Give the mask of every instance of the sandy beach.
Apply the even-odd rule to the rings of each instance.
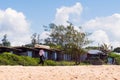
[[[0,80],[120,80],[120,66],[114,65],[102,65],[98,66],[0,66]]]

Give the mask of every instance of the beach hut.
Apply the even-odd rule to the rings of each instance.
[[[87,58],[96,57],[103,58],[101,57],[105,55],[105,53],[99,50],[88,50],[87,54]]]
[[[106,54],[103,52],[99,50],[88,50],[87,54],[87,58],[86,58],[88,62],[91,62],[89,63],[97,65],[98,64],[102,64],[102,59],[103,61],[106,57]]]

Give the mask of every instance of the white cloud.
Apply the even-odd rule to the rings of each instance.
[[[57,11],[55,17],[54,23],[58,25],[62,25],[60,24],[64,25],[67,25],[67,22],[65,21],[73,20],[71,22],[79,21],[78,20],[81,14],[83,9],[81,4],[80,3],[76,3],[75,5],[68,7],[62,6],[64,7],[58,8],[57,7]]]
[[[7,34],[8,36],[8,38],[12,44],[13,45],[22,45],[26,43],[30,42],[30,26],[27,20],[26,19],[26,18],[22,12],[17,12],[16,10],[9,8],[5,9],[7,10],[0,10],[0,38],[2,39],[4,34]]]
[[[107,44],[111,43],[109,41],[109,40],[108,36],[105,31],[99,30],[95,31],[92,33],[93,34],[89,36],[89,39],[95,42],[92,43],[95,45],[106,43]]]
[[[112,40],[111,45],[114,45],[113,48],[120,47],[120,41],[113,41]]]
[[[55,18],[53,22],[57,25],[62,25],[66,26],[68,24],[67,21],[70,21],[75,22],[79,20],[81,18],[79,18],[81,14],[83,9],[81,4],[80,3],[76,3],[75,5],[68,7],[64,6],[59,8],[58,7],[55,15]],[[44,39],[48,37],[48,35],[46,35],[46,33],[49,34],[51,33],[45,31],[45,32],[42,33],[40,38],[44,40]],[[76,26],[75,25],[75,29],[80,31],[80,29]]]
[[[94,35],[95,34],[94,39],[95,41],[99,39],[99,41],[97,42],[101,42],[100,41],[106,42],[107,39],[107,43],[108,42],[114,46],[117,44],[115,43],[120,43],[120,36],[119,38],[120,30],[120,14],[113,14],[113,15],[105,17],[98,17],[87,22],[83,25],[85,30],[92,32],[93,32]],[[95,33],[94,33],[95,31],[99,31],[99,33]],[[101,40],[101,36],[103,37]],[[103,30],[101,31],[98,30]],[[98,35],[102,35],[100,36]]]
[[[41,41],[42,40],[41,42],[44,43],[44,40],[49,37],[50,33],[50,32],[45,31],[43,32],[42,33],[40,36]]]

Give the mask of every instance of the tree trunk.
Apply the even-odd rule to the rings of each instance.
[[[79,65],[81,61],[80,59],[80,55],[77,53],[76,52],[75,59],[75,65]]]

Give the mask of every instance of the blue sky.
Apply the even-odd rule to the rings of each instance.
[[[120,13],[120,7],[119,9],[120,4],[119,6],[120,1],[118,0],[115,1],[111,0],[68,0],[70,1],[66,0],[34,0],[36,1],[32,0],[31,1],[29,0],[19,0],[21,1],[16,0],[10,1],[12,0],[3,0],[1,1],[0,2],[0,9],[4,10],[8,8],[11,8],[16,10],[17,11],[23,12],[26,17],[31,23],[31,27],[33,30],[33,32],[39,32],[39,28],[41,31],[41,29],[43,30],[42,26],[45,25],[47,25],[53,21],[56,13],[56,8],[60,8],[62,6],[71,6],[75,4],[76,2],[80,2],[84,8],[82,15],[83,22],[84,21],[85,21],[93,18],[97,16],[107,16],[117,12],[118,13]],[[81,25],[80,23],[79,25]]]
[[[108,43],[118,46],[119,40],[120,40],[117,35],[119,33],[112,32],[112,26],[109,30],[109,26],[105,29],[104,30],[105,25],[110,25],[110,26],[114,25],[114,23],[113,24],[109,24],[110,21],[108,21],[109,18],[116,21],[116,18],[119,22],[120,7],[119,2],[120,4],[120,1],[118,0],[34,0],[19,0],[21,1],[15,0],[1,0],[0,3],[0,10],[4,12],[9,8],[14,11],[16,11],[16,15],[21,12],[22,13],[24,17],[21,19],[23,19],[26,21],[25,24],[25,26],[27,22],[28,27],[24,28],[29,32],[28,33],[31,34],[35,32],[42,34],[44,32],[43,25],[47,25],[50,23],[55,21],[56,17],[55,15],[60,13],[57,13],[57,9],[63,9],[63,5],[65,8],[63,11],[65,11],[66,8],[68,9],[74,6],[78,4],[76,3],[80,3],[77,5],[82,9],[78,9],[78,13],[73,11],[74,12],[68,12],[65,14],[69,16],[69,19],[66,19],[72,22],[72,18],[73,19],[77,18],[78,22],[74,22],[73,20],[74,25],[79,26],[77,25],[81,26],[82,24],[83,28],[85,25],[85,29],[86,29],[88,33],[89,31],[93,33],[92,38],[90,39],[95,39],[99,37],[96,37],[95,33],[100,33],[100,40],[95,41],[96,43],[96,44],[104,42],[104,40],[101,41],[100,42],[101,38],[105,38],[106,39],[105,41]],[[5,33],[5,30],[2,25],[3,20],[0,25],[0,31],[4,31],[2,32]],[[110,36],[110,35],[115,36],[113,40]],[[10,37],[11,41],[18,40],[16,39],[12,40],[12,38]],[[117,27],[115,28],[118,28],[118,26],[117,26],[119,23],[118,21],[116,25]],[[100,21],[102,20],[107,20],[104,22]],[[11,32],[10,32],[7,34],[11,33],[11,35],[9,36],[13,36]],[[4,35],[1,32],[0,36]],[[94,27],[93,29],[89,29],[92,27]],[[5,26],[7,23],[7,21],[5,25],[5,21],[4,23]],[[111,33],[107,32],[110,30]],[[103,34],[104,36],[105,37],[101,37]],[[88,27],[88,23],[89,25],[91,27]],[[14,42],[13,44],[15,45],[16,43]],[[71,15],[72,13],[72,17],[71,19]],[[5,18],[1,18],[1,20],[3,19]],[[100,26],[104,26],[102,27],[98,27]],[[22,36],[19,36],[16,38],[20,37]],[[19,21],[18,17],[17,20]],[[28,35],[26,32],[25,34]],[[62,11],[61,13],[61,14],[62,16]],[[1,12],[0,16],[2,14]],[[8,24],[7,27],[9,27]],[[118,15],[114,15],[115,14],[116,14]],[[16,33],[17,35],[17,30]],[[29,38],[25,39],[26,40]],[[20,44],[23,42],[19,43]],[[10,11],[9,9],[8,11]],[[117,18],[115,17],[117,16]],[[115,21],[111,21],[113,22]],[[29,31],[27,30],[31,30]],[[14,36],[16,36],[15,34]],[[0,38],[1,40],[1,36]],[[63,15],[64,17],[64,14]],[[25,19],[24,18],[25,16]],[[99,22],[99,25],[98,24]]]

